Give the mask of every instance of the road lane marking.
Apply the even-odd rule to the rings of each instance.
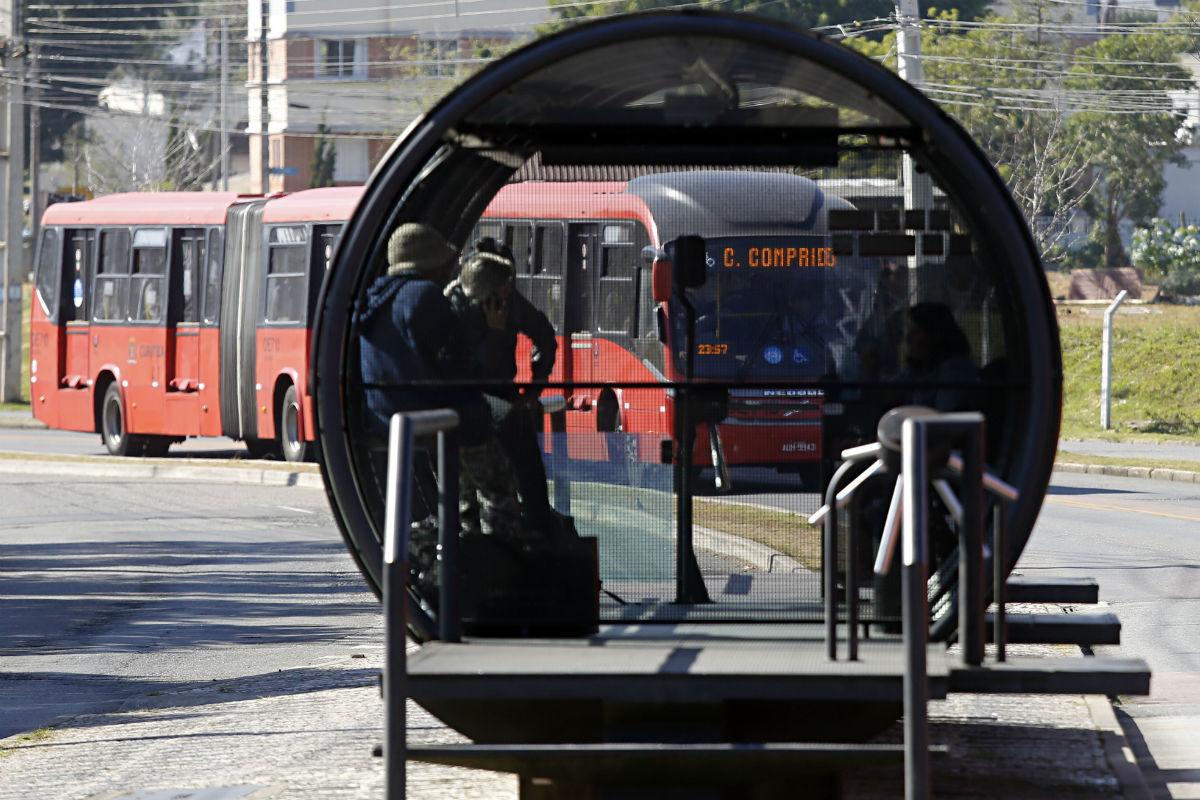
[[[292,507],[284,505],[279,505],[276,507],[286,510],[307,514],[311,514],[315,513],[314,511],[307,509]]]
[[[1084,509],[1110,511],[1119,511],[1189,521],[1200,521],[1200,512],[1191,515],[1183,514],[1177,514],[1132,507],[1075,500],[1071,500],[1054,496],[1047,496],[1045,501],[1049,503]]]

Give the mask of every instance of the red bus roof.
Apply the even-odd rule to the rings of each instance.
[[[43,214],[43,225],[125,225],[182,224],[199,225],[224,224],[228,207],[253,197],[230,192],[141,192],[107,195],[89,201],[52,204]]]
[[[489,217],[590,218],[614,217],[649,220],[649,210],[641,198],[626,193],[627,183],[623,181],[573,182],[551,182],[529,181],[505,186],[491,201],[483,215]]]
[[[272,199],[267,204],[263,212],[263,222],[342,221],[348,219],[364,192],[364,186],[342,186],[304,190]]]

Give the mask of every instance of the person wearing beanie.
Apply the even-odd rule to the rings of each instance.
[[[360,365],[366,403],[367,432],[373,437],[387,439],[391,416],[398,411],[451,407],[460,415],[460,505],[478,508],[479,528],[486,534],[520,536],[523,529],[511,465],[495,434],[490,410],[477,386],[480,371],[463,336],[456,316],[443,292],[455,266],[457,252],[436,229],[422,223],[401,224],[387,239],[387,269],[369,288],[353,317],[359,332]]]
[[[447,286],[445,293],[451,304],[481,377],[486,381],[485,392],[498,438],[513,464],[525,520],[536,530],[546,533],[556,532],[561,524],[549,505],[545,468],[537,438],[542,418],[538,398],[541,388],[529,385],[523,393],[513,382],[517,375],[516,354],[518,332],[525,334],[532,341],[531,368],[533,381],[542,382],[548,379],[553,367],[557,346],[554,329],[547,317],[517,291],[514,285],[515,270],[511,252],[506,246],[488,237],[477,241],[472,252],[464,258],[458,279]]]

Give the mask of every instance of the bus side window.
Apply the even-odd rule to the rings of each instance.
[[[307,303],[305,291],[305,265],[308,239],[307,230],[302,226],[278,226],[271,229],[268,241],[268,260],[266,282],[266,301],[264,321],[268,323],[290,323],[303,322]]]
[[[514,259],[514,270],[517,275],[529,274],[530,270],[530,261],[533,232],[532,226],[527,224],[514,224],[506,226],[504,241],[508,244],[512,251]]]
[[[563,334],[565,302],[562,293],[562,277],[565,258],[565,226],[560,222],[544,222],[535,225],[531,260],[528,277],[518,276],[518,289],[540,310],[548,317],[558,334]]]
[[[659,338],[653,295],[652,266],[643,266],[638,273],[638,309],[637,330],[636,334],[638,338]]]
[[[218,323],[220,312],[222,275],[223,267],[223,243],[220,229],[209,229],[207,239],[205,273],[203,278],[204,292],[202,315],[204,324],[213,325]]]
[[[46,228],[42,230],[35,276],[35,284],[38,297],[49,318],[56,321],[58,309],[59,286],[62,282],[59,267],[61,263],[59,247],[60,239],[60,231],[55,228]]]
[[[130,305],[128,319],[132,321],[161,321],[166,298],[165,286],[167,237],[165,229],[138,229],[134,232],[130,284]]]
[[[600,330],[604,332],[625,335],[634,335],[634,315],[637,308],[637,300],[635,276],[641,255],[640,250],[635,244],[632,224],[603,224],[601,239],[601,249],[599,314]]]
[[[130,232],[124,229],[101,230],[96,279],[94,283],[93,319],[97,321],[125,321],[128,302],[130,257]]]
[[[174,231],[173,237],[171,278],[173,310],[172,315],[173,322],[194,323],[199,322],[199,312],[200,300],[199,292],[201,268],[205,261],[206,236],[204,229],[182,229]]]

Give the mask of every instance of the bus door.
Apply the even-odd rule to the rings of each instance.
[[[176,432],[167,427],[165,416],[165,396],[168,384],[167,265],[167,228],[138,228],[133,233],[129,276],[128,313],[129,332],[128,361],[122,378],[127,379],[128,423],[130,431],[155,434]]]
[[[600,354],[593,344],[596,335],[594,307],[598,291],[599,271],[599,225],[594,223],[570,223],[567,227],[566,258],[567,276],[565,298],[565,337],[569,342],[569,356],[564,365],[570,370],[568,379],[583,383],[592,382],[598,378],[595,362]],[[575,407],[582,410],[594,404],[597,396],[596,388],[584,388],[575,392],[572,402]]]
[[[64,236],[62,281],[60,295],[59,317],[63,332],[63,351],[59,363],[58,387],[66,389],[86,389],[91,375],[89,363],[91,349],[89,340],[91,271],[95,249],[96,233],[91,229],[68,229]]]
[[[166,326],[166,367],[167,429],[175,433],[192,436],[201,435],[199,401],[200,373],[200,291],[203,266],[205,262],[206,231],[201,228],[180,228],[171,231],[170,264],[168,274],[169,287]]]

